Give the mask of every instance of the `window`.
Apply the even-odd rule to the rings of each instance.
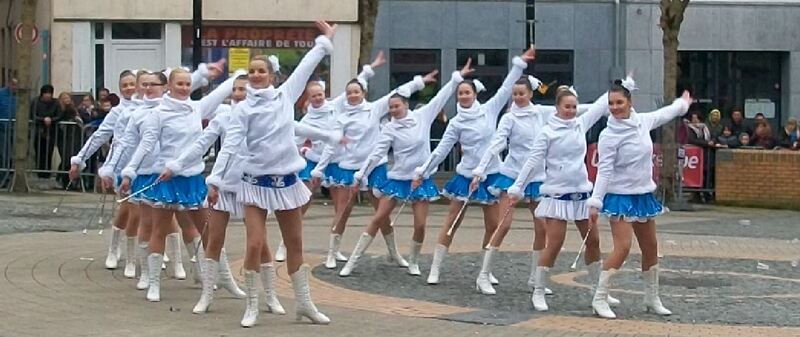
[[[543,84],[534,94],[534,101],[540,104],[547,104],[551,105],[555,104],[555,96],[556,88],[561,85],[573,85],[574,77],[574,58],[573,51],[569,50],[536,50],[536,61],[529,65],[525,72],[527,74],[532,75],[539,79]]]
[[[508,50],[502,49],[487,49],[483,50],[469,49],[457,50],[457,69],[466,64],[468,58],[472,58],[472,64],[476,71],[470,76],[480,80],[486,88],[486,90],[478,94],[479,101],[483,102],[492,97],[500,87],[509,70],[508,61]]]
[[[95,23],[94,26],[94,38],[98,40],[102,40],[104,37],[104,24],[102,23]]]
[[[757,112],[769,113],[766,111],[757,111],[762,104],[751,104],[754,100],[774,107],[775,115],[766,117],[776,123],[781,120],[780,112],[781,96],[781,65],[786,53],[776,52],[727,52],[681,51],[679,55],[679,71],[677,87],[678,94],[684,90],[689,90],[698,101],[693,107],[704,113],[716,108],[722,112],[724,118],[729,118],[731,110],[737,107],[742,108],[746,118],[753,118]]]
[[[403,49],[405,50],[391,50],[390,55],[390,87],[395,88],[413,79],[414,76],[426,74],[434,70],[440,70],[441,58],[441,54],[440,50]],[[423,90],[411,96],[409,104],[412,109],[419,103],[427,103],[436,93],[438,88],[438,84],[427,85]]]
[[[111,35],[112,39],[161,39],[161,24],[157,23],[111,23]]]
[[[95,96],[96,98],[100,88],[105,87],[105,75],[104,71],[105,67],[104,56],[104,44],[95,44]]]

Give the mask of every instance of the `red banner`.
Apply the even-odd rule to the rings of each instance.
[[[703,149],[699,147],[690,145],[685,145],[686,158],[684,163],[683,174],[683,183],[684,187],[700,188],[703,187],[704,159]],[[586,163],[588,174],[590,181],[595,182],[597,172],[599,157],[597,149],[597,144],[589,144],[587,150]],[[653,176],[654,182],[659,183],[658,179],[660,172],[660,167],[663,166],[663,155],[658,144],[654,144],[654,152],[652,157],[653,161]]]
[[[224,26],[204,26],[201,38],[202,47],[223,48],[299,48],[305,49],[312,48],[314,44],[314,40],[320,33],[318,29],[309,27],[246,27]],[[182,45],[185,49],[192,46],[192,26],[182,26]]]

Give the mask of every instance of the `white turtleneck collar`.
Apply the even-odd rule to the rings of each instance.
[[[535,106],[531,103],[529,102],[526,106],[522,107],[518,106],[516,103],[512,103],[512,104],[509,110],[510,113],[517,117],[523,117],[527,116],[536,112]]]
[[[470,108],[464,108],[461,104],[457,104],[457,110],[458,116],[466,120],[470,120],[478,118],[485,114],[481,108],[482,106],[480,102],[476,99],[473,103]]]
[[[193,111],[190,100],[188,99],[181,100],[181,99],[174,98],[168,95],[164,95],[160,103],[170,110],[176,112],[185,113],[189,113]]]
[[[275,87],[271,85],[266,88],[258,89],[251,87],[249,83],[246,85],[247,95],[245,101],[250,106],[255,106],[260,102],[266,100],[273,100],[277,98],[280,93]]]

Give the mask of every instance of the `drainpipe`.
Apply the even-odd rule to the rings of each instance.
[[[621,43],[622,38],[621,37],[622,32],[621,21],[621,5],[620,0],[614,0],[614,21],[613,64],[611,71],[610,77],[611,79],[620,78],[623,74],[625,70],[622,70],[621,59],[622,48]]]

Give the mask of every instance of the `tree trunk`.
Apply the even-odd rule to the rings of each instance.
[[[28,192],[27,173],[29,153],[29,126],[30,112],[29,114],[31,76],[32,52],[32,31],[35,24],[35,13],[37,4],[37,0],[23,0],[21,9],[22,35],[22,40],[17,49],[16,62],[16,67],[18,75],[17,104],[16,119],[14,137],[14,171],[13,192]]]
[[[359,66],[370,63],[371,53],[373,47],[375,24],[378,11],[379,1],[377,0],[359,0],[359,10],[360,40]]]
[[[676,97],[678,69],[678,38],[686,7],[690,0],[660,0],[661,15],[659,24],[663,33],[662,38],[664,62],[663,75],[664,104],[670,104]],[[676,128],[678,121],[676,120],[665,124],[661,130],[661,151],[663,155],[663,166],[660,172],[660,181],[665,203],[670,203],[674,201],[677,184],[682,182],[676,181],[677,155],[677,149]]]

